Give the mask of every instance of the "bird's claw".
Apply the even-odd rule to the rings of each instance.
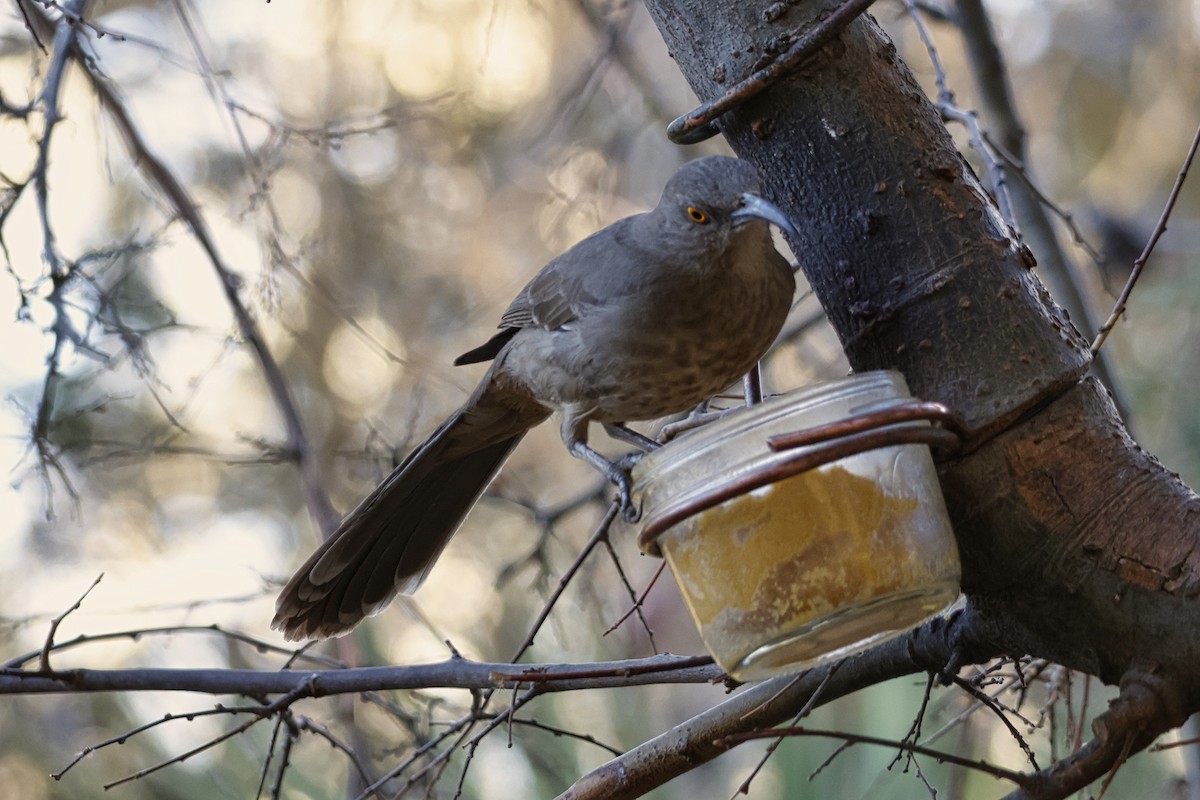
[[[616,469],[623,473],[628,477],[635,466],[645,457],[646,453],[635,451],[631,451],[620,458],[615,464]]]
[[[628,523],[632,524],[637,522],[641,519],[642,513],[640,505],[635,505],[633,501],[627,481],[622,481],[618,483],[618,499],[620,506],[620,512],[624,520]]]
[[[622,518],[628,523],[637,523],[641,517],[641,507],[633,502],[632,491],[632,481],[630,473],[634,465],[638,463],[645,454],[638,452],[630,452],[614,464],[615,469],[612,478],[618,490],[618,499]]]

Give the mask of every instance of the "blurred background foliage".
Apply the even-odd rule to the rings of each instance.
[[[665,180],[681,162],[724,145],[685,149],[667,143],[663,126],[695,103],[640,4],[615,0],[277,0],[94,2],[88,16],[108,36],[88,38],[97,67],[111,79],[151,147],[195,196],[285,372],[335,506],[345,511],[465,397],[480,371],[449,366],[454,356],[486,339],[513,293],[550,257],[602,225],[653,204]],[[102,572],[105,577],[57,636],[213,623],[282,645],[268,627],[276,586],[318,542],[294,466],[283,456],[284,428],[201,248],[141,175],[81,75],[69,68],[49,160],[49,213],[59,251],[80,265],[66,296],[79,339],[65,347],[52,408],[53,464],[41,460],[30,442],[54,343],[42,227],[32,192],[14,190],[32,171],[45,121],[35,104],[49,68],[12,3],[0,11],[0,166],[5,254],[0,283],[0,460],[9,476],[0,496],[0,645],[5,659],[40,647],[48,624]],[[995,0],[988,5],[1007,60],[1041,190],[1071,213],[1089,241],[1110,256],[1102,267],[1076,247],[1069,252],[1103,319],[1157,216],[1199,116],[1200,2]],[[392,607],[328,653],[362,663],[415,663],[447,657],[446,639],[469,659],[505,660],[517,649],[547,595],[597,523],[603,504],[585,503],[543,527],[545,512],[598,489],[594,474],[565,454],[552,425],[529,436],[416,597]],[[268,748],[270,723],[155,775],[104,793],[102,784],[187,750],[238,723],[223,716],[170,722],[91,756],[57,783],[46,779],[77,752],[163,715],[212,708],[204,696],[141,695],[5,698],[0,705],[0,797],[250,797]],[[1140,442],[1196,486],[1200,481],[1200,418],[1197,414],[1200,195],[1192,185],[1185,193],[1123,323],[1107,345]],[[654,640],[635,619],[602,636],[632,603],[610,556],[602,549],[588,560],[526,659],[584,661],[702,650],[669,577],[651,590],[644,613]],[[810,739],[786,742],[751,783],[750,797],[892,798],[945,797],[998,797],[1001,783],[922,759],[917,769],[883,749],[855,745],[808,778],[840,748],[838,742]],[[625,750],[721,700],[723,688],[665,686],[542,697],[525,714]],[[469,798],[549,797],[610,755],[596,745],[521,726],[483,741],[462,785]],[[349,737],[361,736],[381,772],[407,756],[415,741],[471,707],[467,692],[396,693],[392,707],[308,700],[299,710]],[[55,666],[280,667],[286,659],[211,633],[179,632],[95,643],[57,655]],[[1024,701],[1040,764],[1090,734],[1086,716],[1109,696],[1107,689],[1050,668]],[[813,298],[804,293],[766,375],[779,391],[845,373],[846,363]],[[810,725],[901,739],[921,704],[922,679],[876,687],[817,711]],[[293,753],[285,797],[342,797],[349,763],[321,739],[306,735]],[[660,798],[732,796],[765,752],[762,744],[745,746],[655,793]],[[985,711],[960,718],[933,745],[1020,769],[1025,763],[1007,733]],[[1183,796],[1179,751],[1144,755],[1118,774],[1108,797]],[[931,93],[934,71],[902,5],[881,1],[873,11]],[[960,106],[974,107],[974,88],[956,29],[932,15],[929,21]],[[626,537],[613,539],[613,553],[637,592],[658,567]],[[939,688],[924,729],[930,734],[972,707],[965,694]],[[432,796],[453,796],[465,754],[460,751]]]

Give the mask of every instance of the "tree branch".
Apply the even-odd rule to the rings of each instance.
[[[1093,721],[1092,727],[1095,738],[1052,766],[1032,775],[1022,787],[1006,796],[1003,800],[1056,800],[1067,797],[1107,774],[1111,778],[1128,757],[1146,748],[1157,736],[1182,724],[1187,717],[1187,703],[1179,686],[1172,681],[1160,677],[1150,670],[1133,670],[1122,679],[1120,693],[1107,710]]]
[[[208,258],[220,282],[240,334],[257,357],[267,386],[287,430],[288,446],[298,463],[310,512],[323,531],[332,530],[340,519],[328,500],[314,452],[282,371],[271,352],[255,318],[240,297],[241,280],[224,261],[210,232],[205,218],[191,195],[170,169],[151,150],[115,89],[97,71],[76,40],[72,38],[68,51],[71,58],[87,79],[102,106],[116,127],[131,157],[149,183],[162,194],[175,214],[185,221]],[[58,28],[71,26],[69,19],[56,23],[30,0],[17,0],[40,36],[45,39]]]
[[[987,625],[969,608],[946,619],[936,618],[911,633],[837,664],[816,668],[796,676],[782,676],[750,687],[729,699],[589,772],[559,796],[558,800],[632,800],[736,746],[730,736],[783,723],[808,706],[816,707],[882,681],[923,671],[940,672],[960,663],[985,661],[993,655],[981,636]]]
[[[980,105],[989,130],[993,131],[998,142],[997,151],[1015,167],[1019,179],[1010,183],[1007,191],[1024,240],[1038,260],[1040,270],[1057,302],[1063,305],[1077,325],[1089,336],[1096,330],[1095,314],[1081,283],[1077,269],[1067,255],[1047,213],[1048,204],[1036,186],[1026,151],[1026,134],[1014,101],[1007,65],[996,41],[989,16],[981,0],[955,0],[958,21],[980,99]],[[1122,400],[1116,381],[1104,357],[1095,357],[1098,351],[1093,347],[1093,370],[1113,394],[1124,419],[1129,419],[1128,407]],[[1068,213],[1062,213],[1064,221],[1081,241]]]
[[[722,680],[724,672],[710,663],[698,663],[695,657],[661,655],[648,658],[586,664],[522,664],[474,662],[459,658],[424,665],[354,668],[341,670],[273,671],[242,669],[188,669],[154,668],[110,670],[80,669],[47,672],[0,669],[0,695],[104,692],[181,691],[211,694],[266,695],[292,693],[305,686],[303,697],[317,697],[377,690],[410,690],[436,688],[481,689],[502,689],[537,684],[541,692],[564,691],[657,683],[706,683]]]
[[[850,744],[870,744],[893,748],[912,755],[926,755],[939,761],[979,771],[1022,786],[1030,780],[1028,775],[999,767],[980,760],[965,758],[946,752],[904,741],[891,740],[880,737],[853,734],[837,731],[813,729],[792,726],[768,731],[753,731],[729,737],[730,743],[738,743],[772,737],[817,737],[841,739]]]
[[[1200,143],[1200,126],[1198,126],[1157,223],[1141,254],[1135,261],[1130,275],[1117,300],[1109,317],[1101,327],[1091,348],[1093,354],[1097,354],[1123,312],[1133,289],[1144,267],[1160,238],[1165,232],[1171,215]]]

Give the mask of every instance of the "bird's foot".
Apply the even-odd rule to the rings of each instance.
[[[632,523],[641,519],[641,509],[633,502],[631,469],[644,454],[635,452],[628,454],[615,463],[578,440],[569,443],[569,449],[572,455],[585,461],[602,472],[611,483],[617,487],[621,514],[626,521]]]
[[[631,479],[628,471],[618,466],[617,471],[612,477],[613,481],[617,488],[618,494],[619,509],[623,519],[628,523],[637,523],[641,517],[641,507],[633,502],[631,487]]]
[[[622,423],[605,423],[604,428],[609,435],[618,440],[634,446],[645,452],[651,452],[661,447],[660,443],[630,428]]]
[[[692,411],[686,418],[664,425],[660,430],[658,436],[659,440],[664,443],[671,441],[682,434],[716,421],[734,411],[739,410],[741,406],[713,411],[703,410]]]
[[[618,490],[621,515],[626,522],[635,523],[641,519],[641,507],[633,504],[631,489],[631,472],[634,466],[644,458],[645,452],[630,452],[617,461],[613,465],[615,472],[611,477]]]
[[[614,462],[614,467],[627,475],[629,475],[634,467],[643,460],[646,454],[642,452],[638,452],[634,451],[622,456],[618,461]]]

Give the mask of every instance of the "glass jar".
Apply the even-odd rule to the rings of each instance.
[[[878,445],[880,441],[935,441],[930,432],[951,435],[910,414],[890,413],[897,408],[937,405],[914,402],[900,373],[880,370],[801,389],[731,413],[648,454],[633,468],[634,500],[642,508],[640,545],[646,553],[665,556],[706,645],[718,664],[737,680],[756,680],[849,655],[904,632],[952,605],[959,595],[959,559],[928,445],[915,443]],[[778,437],[817,428],[823,432],[810,444],[781,447]],[[864,431],[856,422],[873,414],[884,426]]]

